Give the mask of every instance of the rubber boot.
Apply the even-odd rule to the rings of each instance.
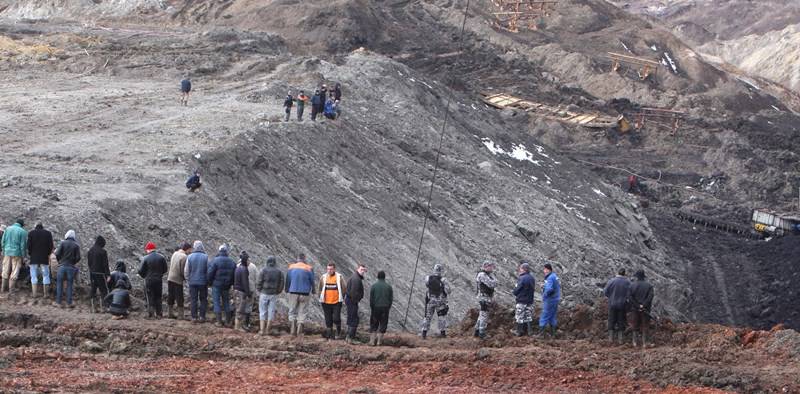
[[[634,331],[632,334],[632,345],[633,347],[637,347],[638,345],[637,341],[639,333],[638,335],[638,333]]]
[[[215,316],[216,317],[216,321],[215,325],[218,327],[224,327],[224,323],[222,317],[222,313],[216,313]]]
[[[8,279],[2,279],[2,281],[0,284],[0,292],[6,292],[8,289]]]
[[[297,323],[297,336],[302,338],[304,335],[303,324],[301,323]]]
[[[38,294],[38,285],[32,285],[32,298],[37,298]]]
[[[297,335],[297,328],[296,321],[290,321],[290,335],[294,337]]]
[[[517,323],[516,326],[516,335],[517,337],[521,337],[524,336],[525,325],[522,323]]]
[[[15,291],[15,287],[16,281],[15,279],[10,279],[9,282],[9,296],[13,295]]]
[[[613,330],[608,330],[608,339],[609,343],[613,344],[616,334],[617,333]]]
[[[475,329],[473,337],[478,338],[480,337],[480,333],[478,329]]]
[[[329,328],[324,331],[323,336],[324,337],[326,341],[328,341],[332,340],[333,333],[333,329],[331,328]]]
[[[647,336],[645,332],[642,332],[641,335],[641,344],[642,348],[645,348],[647,345]]]
[[[486,339],[486,332],[484,331],[479,331],[478,336],[481,340]]]
[[[545,334],[545,327],[543,326],[539,326],[539,328],[538,332],[536,336],[538,338],[543,338]]]
[[[342,339],[341,332],[341,327],[337,327],[336,330],[336,334],[334,338],[334,339],[338,340]]]
[[[47,284],[43,284],[43,298],[48,299],[49,297],[49,285]]]
[[[619,345],[623,345],[624,343],[624,331],[617,331],[618,336],[617,340]]]
[[[260,327],[258,334],[262,336],[266,335],[265,334],[265,331],[266,321],[262,320],[260,320],[259,329]]]
[[[557,338],[557,327],[555,326],[550,326],[550,332],[552,340]]]
[[[379,333],[378,335],[377,333],[377,339],[376,346],[382,346],[383,337],[384,335],[383,333]]]
[[[526,324],[527,328],[527,335],[531,337],[535,335],[533,327],[532,322],[527,322]]]
[[[270,335],[270,330],[272,322],[268,320],[266,323],[264,336],[265,335]]]
[[[234,329],[236,330],[240,330],[241,328],[241,320],[237,317],[236,319],[235,317],[235,322]]]
[[[445,330],[441,330],[440,333],[439,337],[442,338],[446,338],[446,332]]]
[[[370,345],[372,346],[376,346],[377,342],[377,334],[373,332],[373,333],[370,334]]]
[[[422,339],[426,339],[427,337],[427,330],[423,330],[421,335]]]
[[[168,318],[170,319],[174,319],[176,318],[174,312],[173,307],[172,305],[168,305],[167,310],[168,308]]]
[[[176,318],[179,320],[184,320],[184,308],[182,307],[177,307],[176,310],[177,310],[176,314]]]

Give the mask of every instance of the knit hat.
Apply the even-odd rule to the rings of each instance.
[[[637,270],[634,275],[638,280],[644,280],[645,276],[645,275],[644,271],[640,269],[641,270]]]
[[[145,251],[149,251],[154,250],[156,249],[156,245],[152,242],[148,242],[145,246]]]
[[[248,262],[249,260],[249,255],[246,251],[242,251],[239,256],[240,260],[243,262]]]
[[[266,265],[272,267],[276,266],[277,261],[275,257],[276,256],[268,256],[266,264],[268,264]]]
[[[436,274],[441,274],[443,270],[443,267],[439,264],[435,264],[433,268],[433,272]]]

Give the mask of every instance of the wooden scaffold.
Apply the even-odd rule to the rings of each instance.
[[[526,28],[530,30],[537,30],[537,19],[549,16],[559,2],[555,0],[544,1],[538,0],[492,0],[497,9],[493,14],[496,19],[495,24],[499,27],[514,33],[519,32],[519,28]]]

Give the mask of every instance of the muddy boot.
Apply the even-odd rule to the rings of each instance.
[[[427,330],[423,330],[421,334],[422,339],[427,339]]]
[[[551,326],[550,329],[550,334],[552,339],[556,339],[557,337],[557,327],[555,326]]]
[[[9,296],[11,296],[13,295],[15,291],[15,287],[16,281],[15,279],[10,279],[9,282],[9,288],[8,293],[9,291]]]
[[[292,336],[296,336],[297,334],[297,328],[296,321],[290,321],[290,335]]]
[[[637,341],[639,333],[638,335],[638,333],[634,331],[632,334],[632,345],[633,347],[637,347],[638,345]]]
[[[271,335],[270,329],[271,329],[272,322],[270,320],[266,321],[265,332],[264,336],[265,335]]]
[[[536,335],[537,338],[543,338],[545,335],[545,327],[541,326],[539,326],[539,329],[537,334]]]
[[[336,330],[336,334],[335,338],[336,340],[340,340],[343,339],[341,335],[341,327],[337,327]]]
[[[8,279],[2,279],[2,281],[0,285],[0,292],[6,292],[8,289]]]
[[[446,332],[445,330],[441,330],[439,336],[439,338],[446,338],[447,336],[446,337]]]
[[[378,335],[377,333],[377,339],[376,346],[382,346],[382,343],[384,335],[383,333],[379,333]]]
[[[235,321],[234,328],[236,330],[240,330],[242,328],[241,324],[241,320],[237,317],[236,319],[235,317]]]
[[[177,310],[176,314],[176,318],[179,320],[184,320],[184,308],[182,307],[177,307],[176,310]]]
[[[613,344],[615,339],[616,333],[614,330],[608,330],[608,342],[611,344]]]
[[[297,336],[302,338],[303,336],[304,338],[303,324],[301,323],[297,323]]]
[[[478,336],[481,340],[482,340],[486,339],[487,335],[486,337],[486,332],[484,331],[479,331]]]
[[[624,345],[624,331],[617,331],[618,336],[617,341],[619,345]]]
[[[224,323],[222,319],[222,315],[221,313],[217,313],[216,315],[215,313],[216,321],[215,326],[220,327],[224,327]]]
[[[174,314],[173,307],[170,305],[169,304],[167,308],[168,310],[168,318],[170,319],[174,319],[176,318]]]
[[[49,297],[49,285],[47,284],[43,284],[43,291],[42,296],[44,299],[48,299]]]
[[[262,336],[266,335],[266,331],[265,329],[267,322],[263,320],[260,320],[259,323],[259,330],[258,334]]]
[[[233,323],[234,319],[233,312],[227,312],[226,315],[226,326],[229,328],[233,327],[234,321]]]
[[[370,343],[369,341],[370,346],[376,346],[377,342],[377,333],[373,333],[375,332],[371,333],[370,334]]]
[[[516,335],[517,337],[521,337],[524,336],[525,328],[525,324],[523,323],[517,323],[516,328]]]
[[[640,334],[641,344],[642,348],[645,348],[647,345],[647,336],[645,332],[643,332]]]
[[[475,329],[473,337],[478,338],[480,337],[480,333],[478,329]]]

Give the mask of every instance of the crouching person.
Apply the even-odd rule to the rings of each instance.
[[[113,291],[106,295],[104,303],[109,306],[108,310],[112,315],[112,319],[117,320],[126,318],[129,314],[128,310],[131,306],[131,302],[126,282],[122,280],[118,280]]]

